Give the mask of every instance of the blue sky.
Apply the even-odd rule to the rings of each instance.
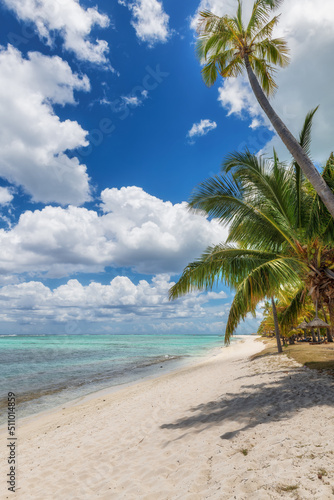
[[[203,83],[194,49],[197,10],[208,8],[219,15],[235,11],[236,0],[203,0],[197,2],[168,0],[95,1],[81,0],[0,0],[0,15],[2,19],[0,62],[0,187],[2,255],[0,259],[0,321],[2,333],[110,333],[223,333],[233,294],[223,287],[209,293],[193,293],[172,303],[167,300],[168,290],[187,263],[201,254],[207,246],[224,240],[227,231],[216,223],[188,212],[185,203],[194,187],[204,179],[218,172],[224,156],[234,150],[271,151],[274,145],[283,159],[289,158],[263,116],[244,79],[220,81],[209,90]],[[319,8],[310,0],[297,0],[283,5],[279,33],[286,37],[291,48],[291,65],[276,76],[280,87],[273,104],[294,133],[298,131],[308,110],[320,104],[314,128],[313,157],[316,162],[322,163],[331,152],[333,131],[332,122],[333,97],[330,84],[334,71],[327,61],[332,55],[334,36],[331,28],[334,14],[330,0],[325,0]],[[250,319],[240,326],[238,333],[255,331],[258,320]],[[252,1],[245,0],[246,15]]]

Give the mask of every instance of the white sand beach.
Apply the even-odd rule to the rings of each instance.
[[[54,412],[22,421],[18,427],[18,473],[16,494],[7,491],[5,481],[8,465],[1,459],[1,498],[45,500],[141,499],[150,500],[187,500],[218,499],[257,500],[285,498],[326,500],[334,498],[334,380],[326,375],[303,368],[285,356],[269,356],[250,361],[249,356],[263,349],[264,345],[247,335],[242,342],[220,350],[218,354],[193,365],[154,379],[144,381]],[[3,450],[7,435],[2,431]]]

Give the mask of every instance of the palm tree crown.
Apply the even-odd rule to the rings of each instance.
[[[197,44],[197,53],[200,59],[207,61],[202,71],[205,83],[210,86],[216,81],[218,73],[224,77],[235,77],[241,74],[246,66],[246,57],[251,67],[261,84],[263,89],[268,96],[272,94],[277,87],[273,77],[276,65],[283,67],[287,66],[289,62],[287,43],[281,38],[272,38],[273,29],[277,25],[279,16],[274,16],[271,20],[267,1],[261,0],[256,1],[247,27],[244,27],[242,16],[242,4],[239,0],[236,16],[231,18],[227,16],[219,17],[208,11],[201,12],[201,20],[198,27],[199,37]]]

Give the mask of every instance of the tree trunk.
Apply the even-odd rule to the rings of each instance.
[[[314,328],[311,328],[312,340],[312,342],[317,342],[316,336],[315,335]]]
[[[271,300],[272,302],[273,316],[275,328],[275,332],[276,338],[277,343],[278,353],[282,353],[282,347],[280,337],[279,327],[278,322],[276,306],[275,304],[274,297],[272,297]]]
[[[267,116],[279,136],[314,188],[334,219],[334,195],[329,187],[319,173],[308,156],[298,142],[285,125],[273,109],[263,91],[253,71],[250,64],[248,55],[246,54],[244,58],[246,68],[250,84],[255,95],[261,107]]]
[[[328,341],[330,342],[333,342],[334,332],[334,305],[333,301],[329,301],[328,305],[328,309],[330,318],[330,340],[328,337]]]
[[[333,340],[330,327],[327,327],[326,329],[327,337],[327,341],[329,342],[333,342]],[[323,304],[321,306],[322,311],[324,315],[325,322],[328,324],[329,324],[325,310]]]

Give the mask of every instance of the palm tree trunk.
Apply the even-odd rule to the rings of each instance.
[[[314,328],[311,328],[312,340],[312,342],[315,342],[313,343],[317,342],[316,336],[315,335]]]
[[[274,297],[271,298],[272,304],[273,316],[275,328],[275,332],[276,338],[277,343],[278,353],[282,353],[282,347],[281,343],[280,336],[278,321],[276,306],[275,304]]]
[[[330,319],[330,326],[331,324],[330,331],[330,336],[331,340],[329,340],[329,342],[333,342],[334,332],[334,304],[332,300],[330,300],[328,304],[328,308]]]
[[[246,54],[244,58],[246,68],[250,84],[255,95],[261,107],[267,116],[279,136],[314,188],[334,219],[334,195],[329,187],[319,173],[308,156],[298,142],[285,125],[273,109],[263,91],[253,71],[250,64],[248,55]]]
[[[327,327],[326,329],[327,337],[327,341],[329,342],[333,342],[333,340],[330,327]],[[328,324],[328,320],[327,317],[323,304],[321,306],[322,311],[324,315],[325,322]]]

